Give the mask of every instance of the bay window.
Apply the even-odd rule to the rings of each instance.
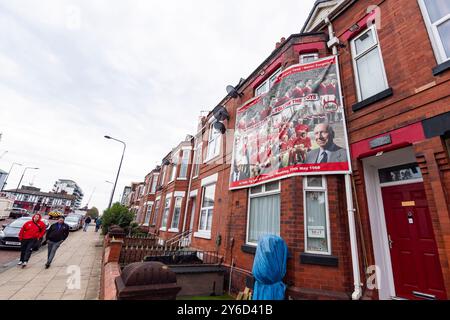
[[[450,2],[447,0],[419,0],[419,3],[435,54],[438,63],[442,63],[450,60]]]
[[[184,198],[180,197],[176,197],[175,200],[174,210],[172,218],[171,227],[172,230],[169,231],[178,231],[179,221],[180,217],[182,200]]]
[[[199,173],[200,166],[202,159],[202,143],[198,143],[196,146],[194,153],[194,166],[193,171],[194,169],[193,176],[194,177],[198,177]]]
[[[266,80],[258,86],[255,90],[255,97],[267,93],[272,87],[277,77],[281,72],[281,68],[279,68]]]
[[[249,197],[249,206],[247,224],[247,236],[246,243],[252,245],[256,245],[261,237],[265,235],[280,235],[280,184],[278,180],[264,185],[261,185],[250,188]]]
[[[148,203],[145,217],[144,221],[144,225],[149,225],[151,213],[153,205],[153,202],[149,202],[151,203]]]
[[[351,45],[353,64],[355,76],[358,101],[361,101],[371,97],[387,89],[388,89],[388,84],[376,30],[375,25],[373,25],[356,37],[355,39],[351,40]]]
[[[154,175],[153,177],[153,181],[152,181],[150,193],[154,194],[156,191],[157,184],[158,180],[158,175]]]
[[[331,254],[330,241],[328,202],[326,180],[325,176],[312,176],[303,178],[304,184],[304,197],[305,241],[305,252],[317,254]]]
[[[152,221],[152,225],[156,225],[157,221],[157,219],[159,212],[160,205],[160,201],[159,199],[155,201],[155,208],[153,217]]]
[[[184,179],[186,179],[187,175],[188,166],[190,157],[190,150],[184,149],[182,155],[179,178]]]
[[[177,172],[177,168],[178,164],[179,153],[177,152],[172,158],[171,171],[170,182],[174,180],[176,176]]]
[[[318,53],[310,53],[306,54],[301,54],[300,57],[300,64],[303,64],[317,60],[319,59]]]
[[[207,161],[219,155],[220,149],[220,141],[221,134],[218,130],[214,128],[214,124],[213,122],[210,126],[208,136],[208,144],[207,157]]]
[[[199,232],[207,233],[211,233],[213,212],[214,208],[215,184],[211,184],[203,187],[203,191],[201,209],[200,213],[199,226],[198,228]]]
[[[161,229],[165,231],[167,228],[167,224],[169,215],[170,203],[171,198],[170,197],[165,199],[165,204],[162,219],[161,226],[160,230]]]

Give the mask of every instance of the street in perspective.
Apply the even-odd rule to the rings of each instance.
[[[0,272],[0,300],[96,300],[101,301],[172,300],[174,309],[167,312],[180,318],[249,315],[259,318],[278,316],[283,306],[301,304],[304,300],[373,301],[450,300],[450,0],[286,0],[281,3],[254,0],[132,1],[0,0]],[[209,304],[221,303],[222,310],[198,302],[207,300]]]

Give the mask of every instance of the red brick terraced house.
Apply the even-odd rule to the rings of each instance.
[[[364,253],[360,270],[376,265],[379,270],[379,288],[376,293],[380,299],[400,298],[415,299],[447,299],[450,295],[450,224],[449,207],[450,177],[449,154],[450,116],[450,2],[425,0],[361,1],[318,1],[302,31],[307,32],[332,32],[330,44],[334,44],[339,56],[345,103],[354,179],[360,218],[362,223],[360,248]]]
[[[148,183],[152,200],[147,208],[147,217],[151,232],[158,235],[163,240],[168,240],[178,236],[184,232],[186,224],[185,217],[188,190],[190,186],[190,176],[192,167],[193,147],[193,137],[189,135],[164,157],[161,165],[157,170],[153,170],[151,174],[152,181]]]
[[[149,222],[164,240],[181,233],[188,239],[191,248],[219,252],[228,270],[227,280],[235,292],[253,284],[251,272],[258,239],[265,234],[277,234],[286,241],[289,251],[286,281],[288,297],[294,299],[447,299],[450,295],[450,163],[450,2],[426,0],[317,0],[301,32],[280,41],[273,52],[246,78],[242,79],[208,116],[200,118],[197,134],[182,143],[163,159]],[[237,109],[250,99],[268,92],[280,72],[293,65],[306,63],[337,54],[352,167],[352,178],[346,181],[345,175],[294,176],[234,191],[229,188],[233,156],[233,131],[236,126]],[[319,222],[322,232],[319,240],[308,231],[312,221]],[[229,117],[217,119],[217,112],[224,109]],[[346,192],[347,181],[353,186],[351,196]],[[185,147],[190,151],[189,156],[183,157]],[[354,210],[346,205],[353,202]],[[181,170],[183,160],[186,168]]]
[[[160,167],[158,166],[149,173],[145,178],[143,192],[144,192],[142,198],[140,202],[140,210],[139,208],[140,214],[139,219],[135,219],[141,226],[149,230],[151,224],[150,220],[156,195],[156,190],[160,171]]]
[[[141,214],[142,209],[141,204],[141,200],[143,196],[144,192],[144,182],[133,182],[131,185],[131,191],[129,195],[129,205],[130,209],[135,215],[135,220],[139,222],[142,212]]]

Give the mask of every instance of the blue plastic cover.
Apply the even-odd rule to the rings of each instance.
[[[284,300],[286,286],[282,281],[286,273],[286,268],[288,253],[288,249],[284,240],[278,236],[272,235],[268,235],[263,237],[259,240],[253,266],[253,275],[255,279],[253,294],[253,300]]]

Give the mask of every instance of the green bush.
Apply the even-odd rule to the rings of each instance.
[[[104,234],[108,233],[109,227],[113,225],[117,225],[124,229],[127,234],[131,229],[131,223],[134,218],[134,214],[126,207],[117,202],[112,205],[111,208],[104,210],[102,217],[102,233]]]
[[[90,208],[87,212],[87,216],[88,215],[93,219],[94,219],[98,218],[99,214],[99,212],[97,208],[95,207]]]

